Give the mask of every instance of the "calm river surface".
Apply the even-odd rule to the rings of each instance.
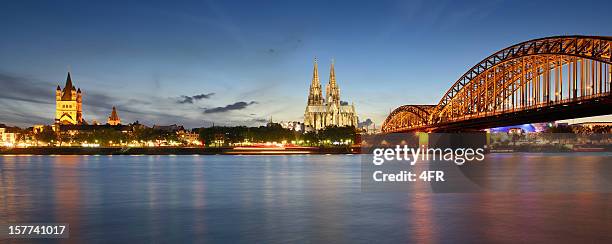
[[[612,193],[450,193],[362,192],[360,182],[360,155],[310,155],[306,156],[0,156],[0,223],[70,223],[70,239],[52,241],[67,243],[139,243],[248,242],[253,243],[320,242],[346,243],[351,242],[375,243],[402,242],[438,243],[523,242],[607,242],[612,243]],[[504,177],[504,172],[497,172],[496,177]],[[526,158],[519,164],[530,164]],[[27,243],[14,240],[8,243]]]

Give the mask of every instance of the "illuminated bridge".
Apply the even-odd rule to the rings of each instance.
[[[559,36],[532,40],[517,44],[501,50],[484,59],[461,76],[443,96],[437,105],[404,105],[394,110],[385,120],[382,129],[384,133],[425,131],[436,132],[465,131],[504,126],[612,114],[612,98],[611,94],[612,78],[612,37],[592,36]]]

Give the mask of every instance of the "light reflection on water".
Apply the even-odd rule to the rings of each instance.
[[[555,241],[570,242],[612,241],[612,194],[598,193],[561,193],[551,194],[537,193],[437,194],[394,192],[361,192],[359,156],[339,155],[309,155],[305,156],[98,156],[62,156],[0,157],[0,222],[20,223],[35,222],[62,222],[70,224],[70,239],[51,241],[71,243],[110,242],[161,242],[180,243],[198,241],[237,242],[420,242],[425,243],[448,242],[543,242]],[[525,156],[519,167],[544,170],[556,170],[560,175],[571,173],[572,169],[546,168],[530,164],[529,157]],[[505,179],[502,170],[494,172],[502,183]],[[558,159],[558,155],[550,154],[551,160]],[[551,177],[551,180],[563,180],[563,177]],[[12,243],[27,243],[23,240]]]

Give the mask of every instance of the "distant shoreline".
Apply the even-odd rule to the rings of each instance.
[[[299,155],[348,154],[362,154],[362,149],[359,147],[310,147],[266,148],[223,147],[128,147],[124,148],[120,147],[99,147],[95,148],[81,147],[38,147],[16,148],[0,148],[0,156],[5,155]],[[595,147],[591,148],[583,147],[573,149],[548,147],[505,147],[486,150],[486,153],[564,153],[587,152],[612,152],[612,147],[607,146]]]
[[[79,147],[28,147],[26,148],[8,148],[0,149],[0,155],[287,155],[310,154],[352,154],[359,153],[359,148],[341,147],[335,147],[331,148],[325,147],[305,147],[283,148],[250,148],[228,147],[129,147],[125,148],[119,147],[99,147],[95,148]]]

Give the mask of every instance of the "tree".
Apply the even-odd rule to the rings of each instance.
[[[349,140],[354,143],[356,136],[356,131],[355,127],[338,127],[332,126],[334,127],[328,127],[320,131],[319,132],[319,141],[322,142],[328,141],[332,143],[335,142],[345,141]]]
[[[58,136],[56,132],[54,131],[53,130],[51,126],[45,126],[42,131],[34,135],[34,137],[37,141],[41,141],[47,143],[49,143],[53,141],[57,141],[58,140]]]

